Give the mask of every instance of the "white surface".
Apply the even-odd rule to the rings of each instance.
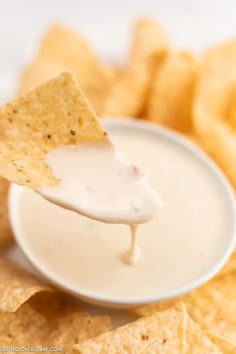
[[[107,60],[119,62],[123,59],[129,42],[131,25],[134,20],[141,16],[152,16],[162,23],[172,39],[174,44],[180,47],[199,50],[213,43],[219,42],[236,34],[236,23],[235,19],[236,7],[236,0],[230,0],[122,0],[118,1],[102,0],[98,1],[94,0],[43,0],[39,1],[25,0],[0,0],[0,103],[10,98],[17,86],[17,81],[20,70],[33,54],[42,31],[52,22],[61,21],[77,28],[88,38],[99,55]]]

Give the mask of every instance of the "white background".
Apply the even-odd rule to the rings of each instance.
[[[129,39],[129,31],[133,21],[140,16],[152,16],[162,23],[176,45],[180,47],[193,49],[198,51],[213,43],[223,40],[236,34],[236,0],[132,0],[21,0],[0,0],[0,103],[10,98],[16,85],[20,70],[33,54],[42,32],[50,22],[62,21],[79,29],[91,42],[97,53],[106,60],[121,61],[125,54]]]

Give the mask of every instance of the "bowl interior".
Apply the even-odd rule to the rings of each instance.
[[[181,148],[198,158],[208,169],[210,169],[219,186],[223,191],[224,197],[226,201],[230,215],[230,234],[226,235],[227,241],[224,248],[216,264],[205,272],[205,274],[184,286],[178,288],[160,297],[154,295],[148,298],[117,299],[88,292],[81,289],[71,287],[53,274],[40,263],[28,249],[22,230],[19,226],[19,203],[24,193],[24,188],[13,184],[10,189],[9,200],[9,207],[10,219],[17,242],[33,266],[46,278],[54,284],[59,287],[75,296],[93,304],[118,308],[124,308],[137,306],[153,302],[164,300],[181,295],[201,285],[210,279],[220,270],[227,260],[234,248],[236,241],[235,223],[236,219],[235,217],[236,213],[234,193],[228,181],[223,174],[213,162],[202,152],[192,144],[181,137],[181,136],[166,129],[158,127],[146,122],[138,121],[134,121],[130,119],[106,119],[104,124],[108,132],[114,129],[126,129],[124,130],[135,129],[145,131],[145,133],[150,134],[170,140],[174,144],[181,145]]]

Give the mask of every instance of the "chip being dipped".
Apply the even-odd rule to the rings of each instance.
[[[0,145],[1,151],[0,174],[12,181],[35,189],[46,198],[55,203],[101,221],[132,224],[141,223],[150,219],[155,211],[158,204],[158,198],[143,176],[136,167],[123,161],[110,140],[92,109],[71,75],[67,73],[63,74],[41,86],[30,93],[7,104],[0,110],[2,139]]]

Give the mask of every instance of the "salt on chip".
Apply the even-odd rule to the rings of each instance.
[[[52,291],[52,288],[46,285],[41,282],[30,273],[23,269],[19,265],[12,261],[6,258],[2,257],[0,259],[0,312],[13,312],[17,310],[20,306],[28,300],[34,295],[40,292],[45,291]]]
[[[232,86],[234,86],[236,81],[236,38],[223,44],[210,49],[205,54],[202,61],[201,71],[196,91],[194,106],[194,125],[196,130],[208,143],[211,147],[211,153],[216,161],[222,168],[231,181],[234,187],[236,187],[236,167],[235,163],[236,155],[236,136],[234,123],[233,113],[228,117],[230,100],[232,93]]]
[[[19,90],[19,94],[23,94],[33,89],[37,86],[59,74],[64,71],[71,71],[76,78],[86,95],[89,99],[93,107],[98,114],[102,112],[105,100],[111,88],[114,78],[108,70],[99,62],[86,40],[77,32],[69,28],[63,26],[59,24],[55,24],[50,27],[42,39],[38,53],[34,60],[25,70],[22,76]]]
[[[213,343],[225,354],[236,354],[236,344],[227,339],[221,335],[215,335],[217,334],[210,332],[212,331],[205,331],[206,336],[208,336]]]
[[[153,80],[154,80],[148,106],[148,118],[152,121],[182,132],[186,132],[192,130],[192,107],[197,76],[198,65],[195,57],[189,53],[185,52],[180,52],[172,51],[162,66],[160,71],[156,75]]]
[[[78,145],[84,142],[95,142],[106,138],[106,134],[90,105],[70,73],[63,73],[58,77],[53,79],[29,93],[4,106],[0,110],[0,130],[1,134],[0,147],[0,174],[12,182],[35,188],[42,186],[47,186],[56,184],[57,180],[52,174],[50,169],[45,163],[45,157],[46,153],[60,145]]]
[[[74,346],[74,353],[80,354],[101,353],[107,353],[111,354],[122,353],[136,354],[143,353],[184,353],[185,346],[186,312],[183,308],[174,308],[167,311],[157,313],[152,316],[141,319],[137,321],[118,328],[114,330],[103,334],[88,341],[81,342],[80,344]]]
[[[0,247],[4,246],[8,244],[13,240],[13,236],[8,213],[8,198],[9,182],[5,179],[0,177]]]

